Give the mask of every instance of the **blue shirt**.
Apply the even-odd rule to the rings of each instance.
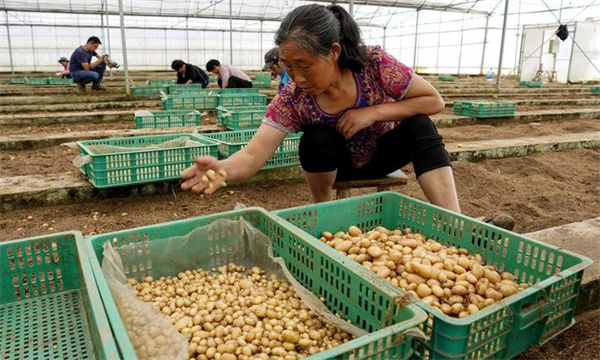
[[[289,76],[287,72],[284,68],[282,68],[282,72],[280,76],[279,77],[279,85],[278,90],[281,91],[287,84],[290,80]]]
[[[90,64],[93,56],[99,57],[95,51],[89,52],[85,50],[80,46],[75,50],[71,56],[69,64],[69,70],[71,73],[79,71],[85,70],[81,64],[86,63]]]

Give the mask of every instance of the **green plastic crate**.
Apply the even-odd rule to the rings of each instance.
[[[48,85],[72,85],[73,83],[73,79],[71,78],[48,78]]]
[[[157,97],[161,95],[161,91],[166,93],[166,88],[163,86],[154,85],[152,86],[137,86],[132,88],[131,91],[132,96],[153,96]]]
[[[460,319],[450,317],[420,301],[416,302],[431,315],[422,328],[431,339],[427,342],[421,342],[415,358],[446,359],[511,359],[534,344],[543,344],[571,326],[574,322],[573,317],[584,269],[591,265],[591,259],[567,251],[406,196],[390,192],[382,192],[374,194],[277,211],[276,214],[315,237],[320,237],[322,231],[335,232],[345,230],[351,225],[355,225],[365,231],[381,226],[391,229],[410,227],[412,230],[449,246],[457,246],[482,255],[486,264],[492,264],[500,270],[512,273],[520,281],[535,285],[480,311],[476,314]],[[389,289],[397,295],[404,294],[403,290],[381,279],[375,281],[387,284]]]
[[[520,86],[524,87],[541,88],[542,86],[542,81],[520,81]]]
[[[211,110],[215,109],[218,105],[219,95],[202,96],[182,94],[178,95],[171,95],[162,98],[162,104],[164,109],[171,110],[182,109]]]
[[[271,87],[271,81],[272,81],[271,77],[271,73],[257,73],[254,78],[252,82],[254,87],[263,88],[267,88]]]
[[[154,273],[146,250],[148,242],[175,236],[182,236],[199,227],[207,225],[219,219],[238,219],[242,217],[272,240],[274,255],[282,257],[294,278],[317,296],[325,299],[324,304],[331,310],[361,328],[371,333],[336,347],[306,358],[308,360],[341,359],[371,360],[380,359],[408,359],[413,352],[414,338],[409,334],[401,334],[406,330],[416,327],[426,319],[426,314],[416,305],[397,306],[395,298],[374,284],[374,275],[357,265],[349,263],[339,254],[327,255],[326,246],[260,208],[244,209],[143,227],[89,237],[86,241],[96,281],[120,350],[126,360],[136,359],[133,348],[100,267],[103,257],[103,244],[110,240],[114,246],[127,246],[139,249],[131,257],[123,258],[123,265],[139,277],[152,276],[156,278],[167,274]],[[202,250],[214,254],[210,263],[196,264],[203,268],[212,268],[230,263],[229,249],[223,249],[218,242],[221,238],[207,238]],[[239,252],[245,250],[244,240],[240,239]]]
[[[193,164],[193,159],[198,156],[218,156],[218,144],[204,138],[188,134],[170,134],[166,135],[156,135],[83,141],[76,142],[80,148],[80,154],[91,156],[92,161],[84,165],[82,170],[96,188],[116,187],[179,179],[181,171]],[[203,145],[198,146],[143,150],[138,148],[134,150],[107,154],[93,154],[88,146],[100,144],[128,147],[138,147],[159,144],[183,136],[187,136]]]
[[[220,94],[224,95],[237,94],[259,94],[259,89],[257,88],[227,88],[223,89],[220,89]]]
[[[216,96],[221,93],[219,89],[209,88],[203,88],[200,86],[196,86],[189,85],[185,86],[169,86],[168,91],[168,95],[183,96]]]
[[[209,83],[214,83],[212,82],[216,83],[217,81],[217,75],[215,75],[211,74],[210,76],[209,74]]]
[[[267,107],[265,106],[248,106],[244,107],[233,107],[227,108],[221,107],[217,107],[217,125],[223,125],[232,130],[254,129],[259,127],[262,123]]]
[[[225,107],[253,106],[266,106],[266,95],[260,94],[255,94],[241,93],[243,94],[222,93],[219,98],[218,106]]]
[[[204,137],[219,143],[219,158],[224,159],[245,147],[256,133],[256,129],[251,130],[231,131],[201,134],[200,137]],[[280,168],[299,165],[300,163],[298,152],[298,148],[300,141],[301,134],[289,134],[267,162],[263,165],[262,169]]]
[[[167,128],[176,127],[199,126],[202,124],[200,111],[195,110],[153,110],[148,113],[148,111],[144,112],[136,111],[134,118],[136,128]]]
[[[590,92],[594,94],[600,94],[600,86],[593,86],[590,88]]]
[[[11,77],[9,81],[10,84],[25,84],[25,78],[23,77]]]
[[[438,79],[439,81],[452,82],[456,81],[456,77],[452,76],[439,76]]]
[[[516,107],[516,102],[504,101],[468,100],[453,101],[453,113],[455,114],[479,118],[492,118],[515,117]]]
[[[176,83],[176,80],[172,79],[150,79],[148,80],[147,81],[147,85],[152,86],[164,86],[171,85]]]
[[[17,240],[0,242],[0,358],[8,360],[25,359],[118,359],[119,355],[93,275],[87,251],[83,245],[81,232],[64,232]]]
[[[25,80],[25,84],[32,85],[48,85],[48,78],[35,77],[33,78],[26,77]]]

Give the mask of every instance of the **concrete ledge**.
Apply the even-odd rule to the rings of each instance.
[[[533,137],[510,139],[488,140],[483,141],[467,142],[463,144],[446,144],[446,148],[452,161],[476,161],[486,159],[497,159],[501,158],[526,156],[534,153],[564,151],[579,148],[584,148],[593,149],[600,148],[600,132],[593,132]]]
[[[96,102],[65,103],[57,104],[17,105],[4,105],[0,107],[0,115],[7,114],[17,114],[31,112],[43,112],[80,111],[92,111],[101,110],[124,109],[151,108],[155,108],[161,106],[161,102],[157,100],[141,100],[136,99],[131,101],[118,101]]]
[[[71,172],[63,174],[50,176],[22,176],[6,178],[0,178],[0,213],[24,207],[53,205],[77,202],[84,202],[100,198],[141,196],[169,193],[175,191],[179,191],[179,180],[124,187],[111,189],[98,189],[93,187],[81,173]],[[295,180],[299,181],[304,177],[301,168],[297,166],[293,167],[265,170],[248,179],[244,184],[251,183]],[[238,184],[229,184],[232,188]]]
[[[97,95],[93,96],[73,94],[68,96],[53,95],[39,96],[0,96],[0,105],[30,105],[53,104],[61,104],[105,102],[126,101],[130,101],[138,98],[133,98],[123,94],[113,95]]]
[[[432,115],[432,120],[438,127],[446,127],[467,125],[482,124],[519,123],[537,122],[544,121],[574,119],[592,119],[596,118],[600,119],[600,108],[594,108],[590,109],[570,109],[548,110],[541,110],[521,112],[516,112],[515,117],[511,118],[476,118],[450,114]]]
[[[19,126],[60,124],[61,123],[73,123],[96,122],[112,122],[128,120],[132,120],[133,118],[134,111],[130,110],[116,110],[114,111],[95,111],[88,113],[74,112],[52,113],[21,114],[13,115],[0,115],[0,125],[14,125]]]
[[[582,313],[586,311],[597,309],[600,307],[600,217],[585,221],[568,224],[538,231],[526,234],[527,236],[544,242],[591,258],[594,262],[583,274],[581,290],[576,309],[576,314]]]
[[[510,101],[516,102],[517,106],[595,106],[600,105],[600,97],[597,98],[583,99],[578,98],[574,99],[567,99],[563,98],[559,99],[540,99],[542,100],[532,99],[510,100]],[[446,107],[452,108],[455,101],[449,101],[445,103]]]
[[[216,125],[205,125],[198,127],[161,128],[151,129],[104,130],[102,131],[84,131],[45,135],[15,135],[8,137],[4,137],[0,136],[0,150],[22,150],[40,148],[58,145],[67,142],[71,142],[89,139],[96,139],[114,137],[122,137],[179,133],[190,133],[196,131],[200,133],[222,131],[223,129]]]
[[[6,178],[0,178],[0,212],[31,206],[41,206],[61,203],[90,201],[99,197],[128,196],[160,193],[162,191],[170,191],[171,187],[159,184],[153,184],[104,190],[95,189],[78,172],[52,176],[25,176]],[[579,147],[594,148],[600,148],[600,132],[507,140],[480,141],[462,144],[448,144],[447,149],[452,160],[476,161],[487,158],[503,158],[517,156],[524,156],[535,152],[568,150]],[[302,172],[299,166],[287,168],[277,169],[262,172],[253,177],[249,182],[257,182],[287,180],[302,180]]]

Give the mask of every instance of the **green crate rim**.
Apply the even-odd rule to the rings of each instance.
[[[149,225],[120,231],[86,237],[85,243],[96,283],[100,291],[100,295],[110,319],[112,314],[120,322],[115,325],[114,320],[111,324],[119,348],[125,359],[130,360],[138,359],[130,341],[111,294],[94,251],[92,243],[94,239],[112,237],[125,232],[143,231],[151,229],[157,225]],[[427,319],[427,314],[417,306],[409,303],[403,306],[410,309],[414,314],[413,318],[355,339],[336,347],[305,358],[309,360],[322,360],[335,358],[336,355],[340,355],[359,347],[374,343],[394,333],[416,327]],[[314,246],[323,253],[328,254],[328,246],[307,235],[294,226],[274,216],[263,208],[257,207],[248,207],[241,210],[237,210],[157,224],[163,226],[202,219],[207,222],[236,215],[257,212],[264,216],[268,217],[278,224]],[[334,253],[330,258],[336,262],[350,268],[360,275],[365,276],[369,279],[374,279],[375,275],[367,271],[357,264],[347,263],[347,259],[343,255]]]
[[[579,263],[568,268],[562,268],[559,274],[552,275],[530,287],[481,310],[475,314],[461,319],[449,316],[417,299],[413,301],[429,314],[453,326],[469,326],[499,311],[506,309],[512,314],[510,305],[538,293],[546,294],[545,290],[554,284],[591,266],[593,262],[590,258],[516,233],[496,227],[487,223],[482,222],[432,204],[390,191],[376,193],[305,206],[301,206],[273,211],[284,220],[287,213],[299,214],[317,209],[320,205],[331,204],[346,204],[352,206],[359,202],[372,200],[376,198],[387,198],[391,197],[395,200],[402,200],[415,203],[426,208],[428,212],[435,211],[442,215],[451,214],[456,221],[465,220],[476,223],[480,228],[509,234],[560,252],[579,259]],[[389,283],[377,277],[375,281],[381,286],[396,294],[405,294],[404,290]],[[464,358],[465,354],[447,354],[447,358]],[[540,343],[545,343],[565,330],[568,326],[550,337],[545,339]],[[328,251],[332,253],[339,253],[330,247]],[[510,334],[510,329],[504,329],[506,335]],[[333,228],[329,231],[337,230]]]
[[[101,344],[92,344],[95,351],[95,355],[100,359],[102,355],[106,359],[120,359],[116,340],[113,336],[106,312],[101,298],[101,294],[96,284],[95,278],[87,247],[84,241],[83,234],[79,231],[65,231],[62,232],[6,241],[2,243],[3,245],[14,246],[18,244],[58,237],[72,237],[76,248],[78,259],[78,267],[81,272],[81,277],[80,288],[85,287],[85,291],[80,291],[82,298],[86,292],[89,303],[90,308],[86,310],[85,318],[93,318],[98,328],[97,330]],[[92,326],[88,320],[88,329]],[[28,299],[16,301],[26,301]],[[58,291],[53,294],[58,294]]]

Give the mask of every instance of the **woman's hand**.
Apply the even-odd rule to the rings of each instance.
[[[215,192],[218,188],[227,186],[225,182],[227,175],[222,162],[215,158],[210,156],[203,156],[194,158],[194,164],[181,172],[181,177],[184,181],[180,187],[184,190],[190,190],[196,193],[203,193],[209,195]]]
[[[357,133],[357,132],[370,126],[376,121],[376,115],[373,107],[364,107],[362,108],[358,108],[347,110],[338,121],[336,128],[346,139],[349,139]]]

